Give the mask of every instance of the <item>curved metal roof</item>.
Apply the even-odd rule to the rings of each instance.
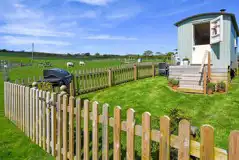
[[[236,31],[236,32],[239,37],[239,31],[238,26],[235,15],[231,13],[221,12],[212,12],[210,13],[204,13],[191,16],[183,19],[175,23],[175,26],[178,26],[182,23],[188,20],[195,18],[201,17],[203,16],[216,15],[220,16],[221,15],[226,15],[231,16],[232,20],[232,22]]]

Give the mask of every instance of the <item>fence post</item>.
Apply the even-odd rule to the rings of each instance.
[[[74,75],[72,73],[72,80],[70,84],[70,96],[75,96],[75,90],[74,79]]]
[[[109,69],[108,72],[108,77],[109,75],[108,80],[108,84],[110,88],[112,85],[112,69]]]
[[[155,66],[156,65],[152,64],[152,77],[155,77]]]
[[[63,107],[62,105],[63,111],[63,122],[62,126],[63,130],[63,160],[67,160],[68,144],[67,145],[68,140],[67,135],[68,131],[67,133],[68,124],[67,126],[68,113],[67,111],[69,103],[68,95],[65,94],[63,97]]]
[[[137,69],[137,65],[135,63],[134,68],[134,80],[137,80],[137,75],[138,77],[137,72],[138,74]]]
[[[57,158],[58,160],[62,160],[62,153],[61,155],[62,149],[61,151],[62,147],[62,118],[63,120],[62,114],[63,116],[62,111],[62,106],[63,98],[63,94],[58,94],[57,99],[57,104],[58,112],[57,117],[58,115],[57,124],[58,139],[57,142],[58,140],[57,144],[58,142],[57,153]]]

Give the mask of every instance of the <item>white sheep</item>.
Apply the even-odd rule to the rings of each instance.
[[[67,67],[74,67],[74,66],[73,62],[67,62]]]
[[[84,66],[85,64],[85,62],[81,61],[79,63],[80,66]]]

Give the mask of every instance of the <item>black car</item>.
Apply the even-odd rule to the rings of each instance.
[[[53,84],[53,86],[59,86],[64,85],[68,86],[71,82],[72,78],[72,76],[69,72],[62,69],[56,68],[51,69],[43,70],[43,74],[44,78],[43,82],[48,82]]]

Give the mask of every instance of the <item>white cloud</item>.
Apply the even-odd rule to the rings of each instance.
[[[70,37],[74,36],[74,34],[69,32],[65,32],[51,31],[51,29],[44,28],[32,26],[31,25],[17,24],[7,24],[1,27],[0,28],[0,33],[11,34],[27,35],[30,36],[41,36],[58,37]]]
[[[60,37],[70,37],[74,36],[74,33],[62,30],[57,29],[58,25],[51,24],[54,19],[52,16],[45,15],[42,11],[34,9],[31,9],[27,6],[20,3],[14,3],[13,5],[12,3],[12,8],[14,11],[10,10],[10,11],[3,14],[3,19],[5,23],[2,24],[4,25],[0,25],[0,33],[15,35],[39,36]]]
[[[84,37],[84,39],[97,40],[137,40],[137,38],[128,37],[122,36],[118,36],[104,35],[94,35],[90,36]]]
[[[5,36],[1,37],[2,41],[7,44],[14,45],[25,45],[29,44],[29,45],[33,43],[43,45],[51,45],[62,46],[66,46],[71,45],[70,43],[62,41],[58,41],[48,40],[41,39],[30,37],[24,37],[8,36]]]
[[[94,5],[103,6],[108,4],[109,3],[115,1],[113,0],[68,0],[71,1],[75,1],[88,4],[90,5]]]

